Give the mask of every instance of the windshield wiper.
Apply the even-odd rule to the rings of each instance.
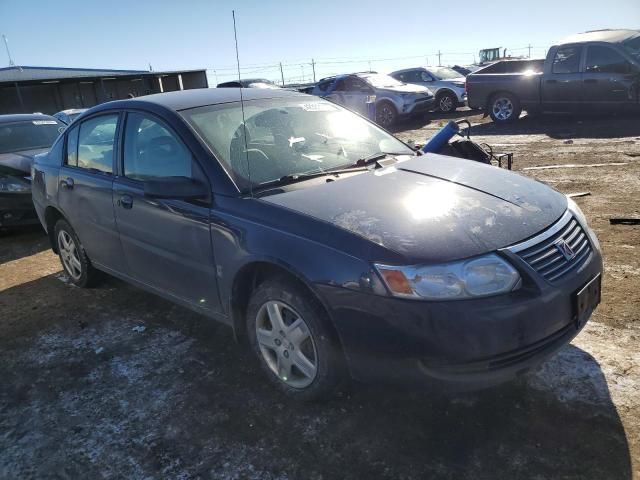
[[[341,167],[338,169],[329,169],[320,171],[295,173],[286,175],[276,179],[259,184],[254,190],[259,190],[276,186],[285,185],[320,177],[325,176],[337,175],[341,173],[351,173],[357,171],[366,171],[367,169],[363,167],[359,168],[349,167],[351,168],[345,168]]]

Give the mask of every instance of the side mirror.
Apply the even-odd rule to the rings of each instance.
[[[207,186],[201,182],[185,177],[167,177],[160,179],[148,180],[143,183],[144,195],[148,197],[154,198],[177,199],[185,200],[206,199],[209,194]]]

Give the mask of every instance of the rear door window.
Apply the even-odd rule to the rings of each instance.
[[[68,131],[67,136],[67,140],[65,164],[71,166],[77,167],[78,165],[77,159],[78,149],[78,135],[79,127],[75,126]]]
[[[78,144],[77,163],[77,167],[111,174],[113,169],[113,159],[114,145],[118,120],[118,114],[111,114],[92,118],[82,122],[79,126]]]
[[[619,53],[609,47],[594,45],[588,47],[586,65],[586,71],[590,73],[611,73],[624,74],[630,72],[630,63]]]
[[[568,46],[566,47],[562,47],[558,49],[554,58],[552,68],[552,73],[557,74],[580,73],[580,60],[582,51],[582,47],[578,46]]]

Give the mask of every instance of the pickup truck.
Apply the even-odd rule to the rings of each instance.
[[[506,123],[518,119],[523,109],[529,112],[596,112],[633,110],[640,111],[640,30],[601,30],[578,34],[567,38],[559,44],[550,48],[545,60],[522,60],[500,61],[467,76],[466,84],[469,107],[477,109],[482,109],[497,123]]]

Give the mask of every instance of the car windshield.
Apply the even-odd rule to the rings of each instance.
[[[395,87],[405,85],[399,81],[388,75],[380,74],[371,74],[371,75],[362,76],[375,87],[378,88]]]
[[[640,36],[636,37],[626,41],[622,44],[626,51],[634,57],[635,59],[640,60]]]
[[[287,176],[318,172],[351,166],[359,159],[371,156],[379,152],[414,155],[413,151],[397,139],[360,117],[332,103],[314,98],[297,97],[288,99],[267,99],[244,102],[246,133],[245,141],[241,104],[237,102],[200,107],[182,111],[181,115],[192,125],[209,146],[242,191],[246,192]]]
[[[461,74],[450,68],[446,67],[436,67],[431,69],[432,74],[442,80],[446,80],[463,79]]]
[[[35,120],[10,123],[0,124],[0,154],[50,147],[56,139],[63,128],[63,125],[54,120],[45,119],[43,120]]]

